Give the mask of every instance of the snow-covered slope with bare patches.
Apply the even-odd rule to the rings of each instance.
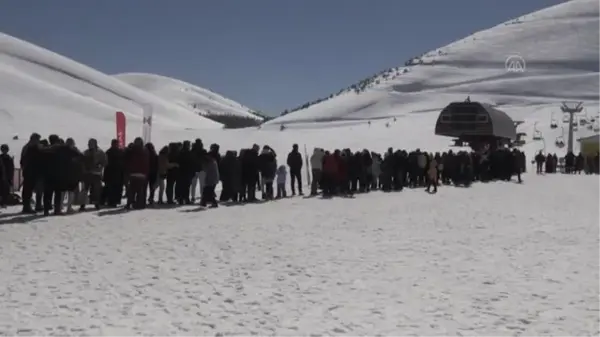
[[[20,132],[25,133],[36,131],[44,134],[53,133],[70,133],[76,128],[85,127],[90,137],[107,132],[114,133],[114,125],[115,111],[120,110],[126,114],[130,127],[137,128],[141,125],[142,115],[141,104],[151,104],[154,111],[154,124],[156,128],[176,129],[193,128],[191,129],[220,128],[220,124],[198,115],[193,111],[180,106],[132,86],[122,81],[50,51],[10,36],[0,33],[0,130],[4,133]]]
[[[597,105],[599,100],[599,4],[597,0],[574,0],[535,12],[485,30],[410,60],[402,67],[392,68],[350,87],[331,98],[273,120],[269,124],[287,124],[305,122],[386,118],[415,113],[430,113],[433,124],[440,110],[451,101],[462,100],[469,95],[472,99],[510,108],[523,107],[519,112],[521,119],[527,119],[530,112],[535,110],[535,106],[569,100],[585,101],[588,106]],[[506,60],[515,54],[524,60],[525,72],[506,72]]]
[[[151,93],[166,100],[193,110],[204,116],[217,115],[229,115],[261,120],[264,119],[251,113],[251,109],[239,103],[211,91],[183,81],[155,74],[137,73],[125,73],[116,75],[115,77],[134,86]]]

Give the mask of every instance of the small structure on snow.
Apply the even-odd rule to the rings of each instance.
[[[594,155],[599,151],[600,151],[600,134],[596,134],[587,137],[579,138],[578,141],[580,144],[580,149],[581,153],[585,156]]]
[[[496,148],[511,144],[517,137],[515,122],[504,112],[495,108],[488,104],[484,103],[469,101],[462,102],[452,102],[442,110],[436,123],[435,130],[436,135],[451,137],[455,138],[464,143],[468,143],[475,151],[483,148],[488,145],[492,148]]]

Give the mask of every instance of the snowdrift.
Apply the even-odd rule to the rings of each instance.
[[[51,133],[70,134],[74,129],[84,127],[89,136],[94,136],[108,132],[114,134],[114,117],[117,110],[123,111],[127,116],[129,125],[137,136],[142,117],[142,104],[152,104],[154,112],[154,124],[157,128],[178,129],[190,128],[194,129],[221,128],[220,124],[198,115],[193,111],[165,100],[110,76],[57,54],[16,38],[0,33],[0,131],[4,134],[17,132],[28,133],[35,131],[45,135]]]
[[[463,100],[470,95],[472,99],[512,109],[519,107],[519,119],[526,119],[534,107],[567,100],[585,101],[588,107],[598,105],[599,95],[599,5],[597,0],[574,0],[532,13],[477,33],[448,45],[407,61],[404,67],[392,68],[339,92],[331,98],[272,120],[267,124],[283,124],[348,120],[366,120],[418,113],[430,114],[433,122],[441,109],[451,101]],[[523,60],[521,72],[507,72],[508,58],[512,60]]]
[[[235,116],[243,118],[251,118],[260,121],[264,119],[251,113],[251,109],[239,103],[208,90],[183,81],[155,74],[137,73],[126,73],[113,75],[119,79],[138,88],[146,91],[164,99],[165,100],[182,106],[204,116],[221,115],[226,115]]]

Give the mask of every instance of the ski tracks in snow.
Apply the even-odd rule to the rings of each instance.
[[[596,177],[538,177],[527,174],[525,184],[504,183],[476,184],[470,189],[441,187],[438,195],[429,195],[420,189],[388,194],[377,192],[352,199],[339,198],[330,200],[293,198],[272,203],[230,207],[198,212],[189,207],[135,212],[102,216],[90,212],[62,218],[46,218],[28,223],[0,226],[0,302],[0,335],[228,335],[232,334],[287,335],[331,334],[336,335],[475,335],[598,334],[598,189]]]

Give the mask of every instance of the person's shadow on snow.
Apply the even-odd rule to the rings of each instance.
[[[42,214],[29,214],[13,213],[11,214],[0,214],[0,225],[19,224],[26,224],[28,223],[44,217]]]
[[[185,209],[180,211],[180,212],[185,213],[194,213],[204,211],[210,208],[207,207],[200,206],[192,209]]]
[[[98,211],[97,216],[101,217],[104,216],[117,215],[129,212],[132,211],[120,206],[119,208],[103,210]]]

